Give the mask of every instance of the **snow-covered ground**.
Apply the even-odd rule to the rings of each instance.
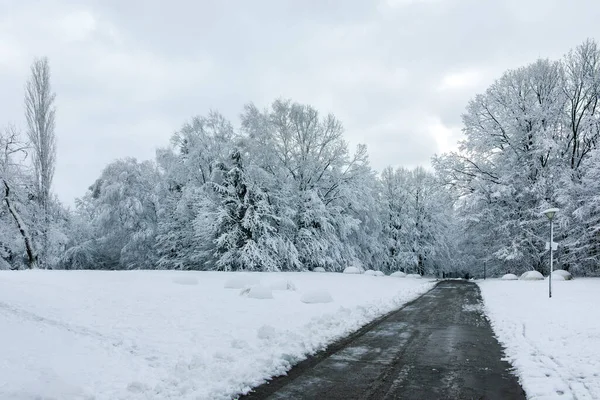
[[[377,317],[416,297],[433,286],[431,281],[386,277],[325,273],[256,273],[263,286],[289,287],[280,280],[289,280],[297,290],[277,290],[272,293],[273,298],[259,299],[240,294],[241,289],[224,289],[225,283],[235,274],[214,272],[136,271],[126,272],[58,271],[0,271],[0,399],[225,399],[247,391],[271,376],[284,373],[293,364]],[[327,291],[333,301],[326,303],[304,303],[301,296],[319,300]]]
[[[548,299],[548,281],[514,281],[488,280],[479,282],[486,310],[498,339],[506,348],[507,357],[516,369],[521,383],[529,399],[600,399],[600,305],[600,278],[576,279],[572,281],[553,281],[553,297]]]

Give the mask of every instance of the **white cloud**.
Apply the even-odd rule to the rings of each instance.
[[[66,41],[82,41],[87,39],[97,28],[97,20],[91,12],[84,10],[77,10],[79,11],[68,12],[63,16],[56,20],[57,27]]]
[[[474,69],[471,69],[445,75],[442,80],[438,88],[440,91],[448,90],[461,89],[473,87],[477,87],[481,82],[483,78],[483,75],[482,71]]]

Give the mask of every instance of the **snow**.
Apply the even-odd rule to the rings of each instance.
[[[573,279],[572,274],[569,272],[561,269],[557,269],[552,272],[552,276],[553,280],[556,276],[561,276],[565,279],[563,280],[569,280]]]
[[[507,358],[515,368],[521,383],[530,399],[600,399],[600,319],[593,316],[588,307],[600,304],[600,278],[582,278],[571,281],[557,281],[553,286],[553,297],[548,299],[548,281],[527,282],[519,281],[509,284],[496,280],[479,281],[486,312],[501,344],[506,347]]]
[[[405,273],[401,271],[398,271],[393,273],[389,276],[394,277],[399,277],[403,278],[406,277],[406,273]]]
[[[420,279],[422,278],[420,274],[407,274],[406,276],[407,278]]]
[[[180,399],[229,399],[262,383],[271,376],[285,373],[293,364],[378,317],[397,308],[432,287],[434,282],[426,280],[366,279],[362,276],[337,273],[243,273],[172,271],[34,271],[0,271],[0,399],[124,399],[139,400],[175,398]],[[239,295],[240,290],[225,290],[225,283],[243,276],[249,276],[267,288],[281,280],[294,282],[298,291],[273,291],[271,300],[258,300]],[[305,293],[318,290],[330,292],[333,302],[321,304],[305,304],[300,299]],[[190,282],[196,277],[198,285],[174,284],[174,280]]]
[[[375,276],[385,276],[385,274],[381,271],[375,271],[374,277]]]
[[[269,286],[271,290],[296,290],[296,288],[295,284],[291,281],[283,279],[280,279],[270,284]]]
[[[361,274],[361,270],[357,267],[351,266],[346,268],[345,268],[343,272],[345,274]]]
[[[329,303],[333,301],[333,299],[331,295],[328,291],[324,290],[313,290],[305,293],[301,296],[300,301],[304,303],[310,304],[323,303]]]
[[[543,275],[540,272],[536,271],[527,271],[521,275],[519,279],[522,280],[542,280],[544,279]]]
[[[233,274],[226,281],[224,287],[230,289],[241,289],[249,287],[258,284],[259,280],[256,276],[245,273],[238,273],[237,275]]]
[[[507,274],[503,275],[501,279],[504,280],[518,280],[518,277],[514,274],[508,273],[510,274]]]
[[[322,267],[317,267],[313,269],[313,272],[326,272],[326,270]]]
[[[376,271],[374,270],[366,270],[363,275],[374,276],[376,275]]]
[[[186,285],[197,285],[198,283],[198,279],[194,276],[178,276],[174,278],[173,278],[172,282],[177,284]]]
[[[271,288],[260,285],[254,285],[254,286],[242,290],[241,294],[246,295],[250,298],[255,299],[273,299],[273,294]]]

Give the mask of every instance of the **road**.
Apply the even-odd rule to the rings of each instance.
[[[510,373],[511,366],[503,359],[503,351],[482,311],[482,302],[478,286],[473,283],[454,280],[441,282],[430,291],[404,307],[362,329],[354,335],[331,346],[323,352],[297,365],[286,376],[275,378],[270,382],[258,387],[250,394],[241,398],[246,400],[267,399],[509,399],[525,399],[525,395],[515,376]]]

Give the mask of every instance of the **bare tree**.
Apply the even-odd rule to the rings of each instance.
[[[46,57],[34,61],[31,67],[31,76],[26,85],[25,96],[25,111],[27,123],[27,135],[31,144],[36,194],[38,203],[42,212],[41,229],[41,243],[39,260],[41,267],[47,268],[47,257],[49,241],[48,237],[50,221],[49,209],[50,191],[55,168],[56,153],[55,122],[55,110],[54,105],[55,93],[52,92],[50,80],[50,67]]]
[[[3,197],[3,201],[15,222],[24,242],[29,268],[35,268],[37,265],[37,255],[34,246],[32,237],[27,229],[27,225],[22,217],[18,206],[19,200],[18,189],[12,189],[19,186],[18,182],[22,180],[21,172],[22,164],[14,161],[16,156],[21,155],[23,161],[26,157],[27,145],[20,141],[18,132],[14,126],[10,126],[0,133],[0,181],[2,185],[0,193]]]

